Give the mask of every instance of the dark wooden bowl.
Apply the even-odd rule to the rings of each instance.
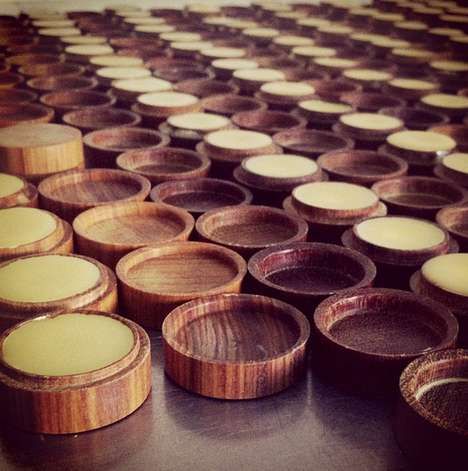
[[[359,92],[362,90],[362,86],[355,84],[350,83],[343,80],[320,80],[318,81],[314,81],[313,84],[317,95],[326,100],[336,101],[340,101],[343,94],[355,92]]]
[[[198,68],[186,67],[168,67],[161,69],[155,69],[154,75],[159,78],[175,83],[191,80],[208,80],[214,78],[214,74],[208,70],[204,71]]]
[[[116,166],[115,162],[118,155],[128,150],[147,148],[158,148],[167,146],[170,141],[169,137],[151,129],[136,127],[116,127],[110,128],[102,129],[88,133],[83,138],[85,153],[85,157],[88,167],[93,167],[112,168]]]
[[[0,74],[0,90],[9,89],[16,87],[24,81],[23,77],[21,75],[7,72],[7,73]]]
[[[442,227],[450,233],[450,234],[459,244],[461,252],[468,252],[468,204],[464,202],[464,204],[448,206],[441,209],[436,215],[436,222]]]
[[[446,182],[436,178],[426,177],[402,177],[394,179],[381,181],[374,184],[372,188],[378,195],[381,200],[385,202],[388,207],[391,214],[400,214],[433,219],[438,211],[443,207],[462,202],[466,198],[466,193],[464,189],[454,184]]]
[[[399,445],[415,466],[419,469],[439,469],[446,468],[455,471],[461,471],[465,468],[464,459],[468,442],[468,434],[466,414],[468,351],[461,349],[449,349],[449,350],[434,352],[417,359],[407,366],[400,377],[400,398],[397,409],[394,424],[395,435]]]
[[[401,107],[389,108],[382,108],[379,113],[391,116],[398,118],[404,122],[406,128],[413,130],[426,130],[433,126],[438,126],[443,125],[449,122],[449,118],[444,114],[432,111],[406,106]]]
[[[298,81],[280,81],[278,82],[274,82],[266,83],[261,86],[259,91],[254,94],[255,97],[267,103],[270,109],[286,112],[290,111],[296,107],[299,102],[315,97],[315,89],[310,83]],[[290,92],[296,86],[295,94],[291,94],[285,93],[284,87],[288,88]],[[297,92],[301,93],[300,96]]]
[[[292,244],[265,249],[253,255],[248,262],[248,270],[253,279],[254,287],[257,292],[290,302],[299,309],[310,319],[317,304],[325,298],[333,294],[353,288],[361,288],[371,286],[376,275],[376,268],[374,264],[369,258],[354,250],[331,244],[298,242]]]
[[[175,90],[184,93],[194,95],[200,98],[206,98],[214,95],[229,94],[236,94],[239,90],[237,86],[216,80],[196,79],[194,80],[187,80],[179,82],[175,85]]]
[[[300,218],[289,214],[282,210],[265,206],[240,205],[224,207],[211,210],[200,216],[197,221],[196,226],[197,233],[203,240],[221,245],[231,249],[246,257],[253,255],[257,251],[282,244],[305,241],[307,237],[308,227],[307,223]]]
[[[30,79],[27,82],[27,86],[34,91],[37,91],[42,93],[58,91],[75,91],[80,90],[84,91],[94,89],[97,85],[97,80],[93,78],[66,76],[43,76]]]
[[[283,131],[291,131],[306,128],[307,122],[305,119],[286,112],[265,110],[258,110],[256,111],[249,111],[236,113],[231,117],[233,124],[234,124],[243,129],[251,130],[266,133],[271,135]]]
[[[225,94],[223,95],[219,95],[211,96],[202,100],[202,105],[205,111],[223,115],[226,116],[231,116],[237,113],[253,111],[261,111],[267,109],[267,105],[259,100],[250,97],[233,94]]]
[[[457,167],[457,162],[462,163],[468,158],[466,153],[461,153],[455,152],[446,156],[440,160],[438,164],[437,163],[433,169],[434,175],[439,178],[450,183],[454,183],[468,189],[468,174],[463,167],[463,165]]]
[[[54,110],[44,106],[30,103],[28,104],[16,104],[0,105],[0,128],[22,123],[24,124],[29,123],[48,123],[54,118]]]
[[[458,96],[459,100],[464,100],[462,106],[458,106],[456,107],[441,105],[439,101],[435,102],[434,103],[433,98],[435,94],[430,94],[422,97],[418,105],[419,106],[424,109],[427,109],[431,111],[440,112],[448,116],[452,122],[456,122],[462,120],[468,112],[468,102],[467,97]],[[457,95],[451,94],[441,94],[451,98],[457,97]]]
[[[448,124],[444,125],[434,126],[430,128],[430,131],[440,133],[450,137],[457,142],[457,150],[461,152],[468,152],[468,125],[456,124]]]
[[[226,206],[249,204],[252,200],[252,195],[250,191],[240,185],[224,180],[209,178],[197,178],[193,179],[176,181],[167,181],[156,186],[151,190],[150,197],[153,201],[169,204],[183,208],[187,210],[194,215],[197,216],[213,209]]]
[[[316,331],[318,335],[314,351],[315,363],[322,373],[335,382],[345,388],[369,395],[378,395],[395,392],[400,374],[405,366],[414,359],[431,352],[453,347],[456,342],[458,330],[457,320],[449,310],[442,305],[424,297],[400,290],[377,288],[370,288],[350,291],[330,297],[322,302],[315,311],[313,318]]]
[[[407,84],[404,82],[400,82],[400,76],[394,80],[389,81],[382,86],[382,92],[397,98],[400,98],[409,102],[416,102],[423,96],[431,93],[435,93],[439,90],[440,84],[429,77],[423,77],[420,79],[412,79],[423,83],[425,88],[414,88],[401,86]]]
[[[38,94],[34,93],[27,90],[18,89],[14,88],[15,89],[0,89],[0,105],[14,105],[27,104],[36,101]]]
[[[201,395],[221,399],[248,399],[257,398],[277,393],[293,384],[304,374],[306,358],[306,345],[311,331],[306,318],[299,311],[288,304],[270,298],[243,294],[238,294],[213,296],[193,301],[174,309],[165,320],[162,328],[164,341],[165,371],[170,378],[183,388]],[[214,332],[222,332],[222,341]]]
[[[76,64],[66,63],[53,63],[51,64],[28,64],[23,66],[19,68],[18,72],[23,75],[33,77],[53,76],[68,77],[75,77],[83,75],[85,72],[85,68]]]
[[[332,125],[336,124],[341,114],[347,113],[355,111],[352,106],[340,101],[329,101],[318,98],[299,102],[297,108],[292,113],[293,115],[303,117],[308,120],[308,128],[319,130],[331,130]]]
[[[7,63],[11,65],[14,68],[18,68],[25,65],[36,64],[46,64],[59,63],[64,61],[58,54],[36,53],[21,53],[16,55],[12,55],[7,58]]]
[[[404,106],[405,104],[404,99],[387,95],[389,94],[370,92],[354,92],[350,93],[345,93],[340,96],[340,101],[347,103],[360,112],[377,112],[384,108]]]

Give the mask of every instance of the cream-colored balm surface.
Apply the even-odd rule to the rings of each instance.
[[[292,47],[301,46],[313,45],[315,41],[311,38],[303,36],[289,35],[281,35],[274,38],[272,42],[275,44]]]
[[[27,373],[44,376],[62,376],[86,373],[106,367],[125,357],[132,349],[135,341],[133,332],[127,325],[115,319],[106,316],[94,314],[69,313],[51,317],[44,317],[27,322],[7,336],[2,345],[2,355],[5,362],[12,367]]]
[[[136,67],[143,66],[143,61],[141,58],[128,56],[122,56],[115,54],[112,55],[91,57],[89,61],[91,64],[102,67]]]
[[[212,47],[212,43],[207,41],[182,41],[178,42],[171,42],[170,44],[170,48],[177,50],[186,51],[198,51]]]
[[[65,47],[65,52],[71,54],[84,55],[89,56],[106,55],[113,54],[114,50],[110,46],[106,45],[74,45]]]
[[[315,99],[308,100],[302,101],[298,104],[299,108],[309,111],[317,112],[322,113],[333,113],[340,114],[352,111],[352,107],[349,105],[343,103],[333,102]]]
[[[346,68],[355,67],[358,63],[358,62],[350,59],[346,59],[333,57],[319,57],[314,59],[314,63],[320,65],[327,67],[338,68]]]
[[[468,71],[468,62],[456,61],[434,61],[430,63],[430,66],[435,69],[440,70],[454,72],[461,72]]]
[[[265,177],[276,178],[297,178],[313,174],[318,170],[317,164],[312,160],[302,156],[291,154],[272,154],[270,155],[262,155],[256,156],[243,160],[242,165],[248,172]]]
[[[285,80],[285,76],[283,72],[275,69],[265,68],[258,68],[254,69],[243,69],[234,71],[233,76],[239,79],[260,82],[264,82]]]
[[[463,173],[468,174],[468,153],[453,153],[443,158],[442,162],[443,166],[456,171]]]
[[[445,135],[439,133],[427,131],[402,131],[391,134],[387,138],[387,142],[394,146],[402,149],[423,152],[431,152],[448,151],[456,147],[456,142],[451,138]]]
[[[458,253],[454,254],[448,254],[435,257],[425,262],[421,269],[423,277],[431,283],[441,289],[451,293],[463,296],[468,296],[468,253]]]
[[[172,84],[168,81],[160,79],[153,77],[145,77],[147,78],[135,79],[126,79],[116,80],[112,82],[112,87],[120,90],[139,93],[161,92],[170,90],[172,88]]]
[[[0,198],[6,197],[11,195],[21,190],[24,186],[24,182],[19,178],[15,176],[7,174],[0,173]]]
[[[231,121],[227,118],[214,114],[198,112],[187,113],[170,116],[167,120],[168,124],[174,127],[184,129],[199,131],[213,131],[228,126]]]
[[[52,234],[57,227],[57,223],[53,216],[47,212],[36,208],[22,207],[14,207],[16,208],[0,209],[0,248],[6,248],[10,249],[38,241]]]
[[[274,95],[283,96],[299,97],[313,94],[315,91],[314,87],[304,82],[275,81],[266,83],[261,86],[260,90],[266,93]]]
[[[312,57],[310,58],[319,57],[331,57],[336,55],[337,51],[333,48],[314,46],[297,46],[292,49],[293,54],[304,57]]]
[[[143,67],[104,67],[97,70],[95,74],[101,77],[111,79],[135,79],[149,77],[151,76],[151,71]]]
[[[461,109],[468,108],[468,97],[458,96],[459,95],[445,94],[442,93],[438,94],[430,94],[425,96],[421,98],[421,102],[429,105],[443,108],[456,109]]]
[[[196,33],[177,31],[173,31],[175,32],[162,33],[160,36],[161,39],[171,42],[200,41],[202,38],[200,34]]]
[[[212,47],[206,48],[201,50],[201,54],[206,57],[231,59],[235,60],[236,58],[240,58],[245,57],[246,53],[245,49],[240,48],[222,47]]]
[[[254,149],[268,146],[272,144],[272,140],[269,135],[254,131],[234,130],[222,130],[209,133],[204,139],[207,143],[219,148],[235,150],[243,150]]]
[[[150,106],[154,106],[166,108],[182,106],[188,106],[196,103],[199,100],[196,96],[188,94],[175,92],[161,92],[157,93],[149,93],[142,95],[138,97],[137,101],[143,104]]]
[[[362,186],[354,184],[338,182],[313,182],[296,187],[293,191],[293,197],[304,204],[315,207],[334,210],[350,210],[367,208],[372,206],[378,202],[378,196],[372,191]]]
[[[346,70],[342,73],[345,77],[357,80],[368,81],[386,81],[391,79],[392,77],[391,73],[370,69],[352,69],[350,70]]]
[[[40,255],[13,260],[0,267],[0,297],[9,301],[33,303],[55,301],[67,298],[84,292],[96,286],[100,278],[99,268],[94,264],[86,260],[74,256],[52,255]]]
[[[390,216],[365,220],[357,225],[355,229],[358,237],[367,242],[374,245],[385,248],[399,250],[424,250],[441,244],[445,239],[445,232],[435,224],[421,220],[404,217],[396,217]]]
[[[375,113],[361,113],[352,113],[344,115],[339,118],[340,122],[351,127],[380,131],[390,130],[400,128],[403,124],[403,122],[397,118],[392,117]]]
[[[395,87],[399,88],[415,90],[434,90],[437,86],[436,84],[428,81],[413,79],[408,79],[398,78],[390,81],[389,84]]]
[[[244,59],[236,59],[225,58],[219,59],[214,60],[211,64],[213,67],[228,70],[252,69],[258,68],[258,64],[254,60]]]

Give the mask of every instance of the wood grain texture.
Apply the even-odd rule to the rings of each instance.
[[[214,296],[193,301],[185,304],[172,311],[163,323],[163,331],[166,374],[178,384],[184,388],[205,396],[223,399],[248,399],[262,397],[276,393],[286,388],[298,380],[303,374],[306,357],[306,345],[309,335],[309,323],[301,312],[289,305],[274,299],[259,296],[230,294]]]
[[[172,309],[185,302],[203,296],[224,293],[239,293],[242,281],[247,271],[246,263],[240,255],[233,251],[217,245],[200,242],[170,242],[136,250],[123,257],[116,266],[116,272],[119,282],[121,308],[125,310],[127,316],[146,327],[160,329],[164,319]]]
[[[242,129],[256,131],[272,135],[278,132],[285,131],[291,131],[305,128],[308,123],[305,119],[286,112],[266,110],[258,110],[254,111],[251,111],[235,113],[231,118],[233,123]]]
[[[133,348],[124,358],[104,368],[87,373],[77,375],[53,377],[28,374],[10,367],[0,359],[0,393],[3,403],[8,405],[8,418],[15,426],[31,432],[50,434],[66,434],[77,433],[102,427],[120,420],[135,411],[146,400],[151,388],[151,359],[149,338],[145,331],[136,324],[118,315],[89,310],[80,312],[87,314],[100,314],[121,321],[132,330],[135,341]],[[18,324],[0,337],[0,346],[11,331],[23,324]],[[60,313],[47,315],[53,318]]]
[[[12,194],[0,197],[0,209],[18,206],[34,207],[38,207],[38,193],[37,188],[22,177],[18,177],[23,181],[23,186],[16,192]]]
[[[232,94],[225,94],[212,96],[202,99],[202,105],[205,111],[226,116],[231,116],[236,113],[251,111],[259,111],[267,109],[267,105],[259,100],[247,96]]]

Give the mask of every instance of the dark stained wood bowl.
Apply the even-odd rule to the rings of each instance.
[[[463,203],[465,204],[453,205],[442,208],[436,215],[436,222],[442,227],[450,233],[450,234],[459,244],[461,252],[468,252],[468,203]]]
[[[18,72],[23,75],[31,77],[55,76],[66,77],[72,77],[84,75],[85,71],[84,67],[76,64],[66,63],[53,63],[51,64],[28,64],[23,66],[19,68]]]
[[[27,104],[36,101],[38,94],[29,91],[21,89],[14,88],[12,89],[0,89],[0,105],[12,105]]]
[[[58,76],[44,76],[32,78],[27,81],[27,86],[32,90],[42,93],[58,91],[86,90],[90,90],[96,87],[98,83],[96,79],[77,76],[78,77],[70,76],[64,76],[60,75]]]
[[[340,96],[340,100],[350,105],[357,110],[361,112],[377,112],[384,108],[404,106],[406,103],[404,99],[395,97],[388,94],[372,92],[353,92],[351,93],[345,93]]]
[[[192,80],[179,81],[174,87],[176,91],[189,94],[194,95],[200,98],[206,98],[214,95],[229,94],[237,94],[239,90],[237,86],[216,80],[208,79],[196,79]]]
[[[48,123],[54,118],[54,110],[45,106],[34,104],[9,104],[7,105],[0,105],[0,127],[5,127],[17,124],[36,123]]]
[[[181,387],[201,395],[221,399],[249,399],[267,396],[281,391],[295,383],[304,374],[306,358],[306,346],[310,333],[310,328],[307,320],[302,313],[288,304],[267,297],[241,294],[212,296],[192,301],[177,308],[171,312],[164,322],[163,329],[166,374]],[[222,341],[214,333],[222,331]]]
[[[318,81],[314,81],[313,84],[317,95],[326,100],[336,101],[340,101],[343,94],[355,92],[359,92],[362,90],[362,86],[355,84],[350,83],[343,80],[320,80]]]
[[[191,80],[208,80],[214,78],[214,74],[208,70],[204,71],[198,68],[194,67],[176,67],[169,67],[155,70],[154,75],[159,78],[175,83]]]
[[[376,267],[370,259],[357,251],[332,244],[298,242],[292,244],[265,249],[253,255],[248,262],[249,273],[253,279],[253,286],[257,292],[290,302],[299,309],[310,319],[317,304],[328,296],[353,288],[361,288],[371,286],[376,275]]]
[[[262,111],[267,109],[267,105],[259,100],[251,97],[244,96],[233,94],[223,94],[208,97],[203,99],[202,104],[205,111],[226,116],[231,116],[237,113],[244,112]]]
[[[235,183],[223,180],[211,178],[198,178],[194,179],[175,181],[168,181],[155,186],[151,191],[150,196],[151,200],[177,206],[185,209],[194,215],[197,216],[213,209],[226,206],[249,204],[252,200],[252,193],[247,189]]]
[[[456,343],[458,328],[457,320],[449,310],[442,305],[424,297],[406,291],[380,288],[369,288],[350,291],[330,297],[322,302],[315,311],[313,318],[316,331],[318,335],[314,351],[314,362],[324,375],[343,387],[368,395],[379,395],[387,393],[394,393],[398,386],[398,379],[404,367],[414,359],[431,352],[453,347]]]
[[[22,76],[18,74],[8,72],[6,73],[0,74],[0,90],[11,89],[21,84],[24,80]]]
[[[436,112],[408,106],[401,106],[403,107],[386,108],[382,108],[379,113],[398,118],[404,122],[406,128],[413,130],[427,130],[433,126],[438,126],[443,125],[449,122],[449,118],[444,114]]]
[[[271,134],[275,134],[282,131],[289,131],[306,128],[307,122],[304,118],[285,112],[265,110],[258,110],[256,111],[249,111],[236,113],[231,117],[233,124],[234,124],[243,129],[251,130]]]

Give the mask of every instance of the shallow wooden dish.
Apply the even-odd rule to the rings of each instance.
[[[436,215],[436,222],[442,227],[449,232],[452,237],[458,242],[461,252],[468,252],[468,203],[448,206],[441,209]]]
[[[116,166],[115,162],[118,155],[128,150],[146,148],[158,148],[167,146],[171,139],[157,131],[145,128],[135,127],[115,127],[98,130],[91,132],[85,135],[83,139],[85,153],[85,157],[88,167],[97,167],[112,168]]]
[[[38,188],[41,207],[51,211],[70,222],[80,213],[88,209],[98,206],[117,202],[132,201],[144,201],[149,194],[151,187],[150,182],[142,176],[120,170],[106,169],[87,169],[62,173],[46,179],[42,181]]]
[[[317,341],[314,351],[317,366],[325,375],[344,387],[368,394],[378,394],[394,392],[397,387],[399,375],[405,366],[414,359],[431,352],[453,347],[456,343],[458,328],[456,319],[447,308],[427,298],[403,291],[379,288],[371,288],[351,291],[333,296],[323,301],[317,308],[313,317],[315,329],[318,334]]]
[[[361,112],[377,112],[384,108],[404,106],[406,103],[404,99],[399,98],[382,93],[370,92],[353,92],[351,93],[345,93],[340,96],[340,100],[350,105],[357,110]]]
[[[15,89],[0,89],[0,105],[15,105],[26,104],[34,102],[37,98],[37,94],[26,90],[14,88]]]
[[[202,105],[205,111],[223,115],[228,117],[241,112],[249,112],[267,110],[267,105],[259,100],[251,97],[244,96],[233,94],[223,94],[207,97],[202,100]]]
[[[46,123],[33,123],[29,124],[21,124],[0,129],[0,171],[21,176],[34,183],[53,174],[76,168],[83,168],[84,162],[82,136],[80,131],[70,126]]]
[[[404,122],[406,128],[413,130],[427,130],[433,126],[443,125],[449,122],[449,118],[444,114],[432,111],[406,106],[401,107],[383,108],[378,112],[380,113],[398,118]]]
[[[7,58],[6,62],[12,66],[15,70],[22,66],[32,64],[47,64],[58,63],[63,62],[63,58],[58,54],[42,53],[37,53],[32,52],[28,53],[22,53],[11,55]]]
[[[61,76],[44,76],[33,78],[27,81],[27,85],[30,89],[41,93],[57,91],[76,90],[90,90],[96,87],[98,82],[95,78]]]
[[[445,468],[457,471],[463,470],[465,465],[464,461],[468,439],[468,432],[466,418],[466,400],[468,380],[467,370],[468,364],[468,351],[461,349],[450,349],[444,351],[434,352],[417,359],[407,366],[400,377],[400,398],[397,408],[394,424],[395,436],[401,448],[415,465],[424,469],[440,469]]]
[[[30,432],[50,434],[62,434],[77,433],[102,427],[120,420],[134,412],[146,400],[151,388],[151,365],[150,342],[147,334],[140,326],[118,315],[91,310],[75,312],[83,314],[96,314],[118,320],[131,329],[135,341],[129,353],[119,360],[100,369],[84,373],[65,376],[43,376],[24,372],[9,365],[0,356],[0,380],[4,394],[3,398],[8,407],[8,420],[16,426]],[[8,335],[31,321],[29,320],[15,326],[0,337],[0,343],[2,347]],[[45,315],[49,318],[55,318],[62,313]],[[36,319],[44,319],[44,314]]]
[[[169,67],[155,70],[154,75],[159,78],[175,83],[191,80],[206,80],[214,78],[214,74],[208,70],[203,71],[196,67]]]
[[[21,177],[8,174],[4,174],[0,173],[0,181],[3,177],[9,180],[11,185],[13,182],[13,187],[8,190],[5,189],[6,185],[4,181],[4,186],[0,192],[0,209],[18,206],[33,207],[38,207],[38,193],[36,187]]]
[[[273,135],[273,142],[288,152],[307,156],[312,158],[316,158],[320,155],[327,152],[341,150],[352,149],[354,145],[352,139],[345,137],[338,136],[331,132],[308,129],[298,129],[300,130],[283,131]]]
[[[51,64],[31,64],[25,65],[19,68],[18,72],[23,75],[31,77],[55,76],[66,77],[77,77],[85,74],[85,68],[76,64],[66,63],[53,63]]]
[[[139,174],[149,179],[152,184],[158,184],[166,181],[179,180],[183,180],[195,178],[202,178],[208,175],[211,165],[211,160],[200,154],[190,150],[182,148],[170,147],[164,147],[156,149],[141,149],[128,151],[118,156],[116,162],[117,167],[121,169]]]
[[[244,129],[266,133],[271,135],[283,131],[291,131],[306,128],[307,122],[304,118],[280,111],[260,110],[235,113],[231,118],[233,123],[239,127]]]
[[[231,249],[247,258],[257,251],[282,244],[305,241],[307,237],[308,225],[303,219],[289,214],[282,210],[265,206],[242,205],[218,208],[207,212],[199,217],[196,223],[196,230],[201,239],[221,245]]]
[[[120,301],[126,315],[146,327],[160,329],[165,318],[172,309],[185,302],[201,297],[224,293],[239,293],[242,281],[247,271],[246,263],[240,255],[233,251],[217,245],[200,242],[170,242],[151,247],[147,247],[136,250],[123,257],[118,263],[116,269],[120,290]]]
[[[361,288],[371,286],[376,275],[376,268],[374,264],[369,258],[354,250],[341,247],[333,244],[298,242],[292,244],[265,249],[253,255],[248,262],[248,270],[254,281],[253,286],[257,292],[290,302],[299,309],[310,319],[317,304],[325,298],[333,294],[353,288]]]
[[[8,72],[1,74],[0,75],[0,90],[11,89],[18,86],[19,85],[24,81],[23,77],[21,75]]]
[[[197,178],[193,179],[176,181],[167,181],[156,186],[151,190],[150,197],[152,201],[165,203],[183,208],[197,216],[215,208],[233,205],[249,204],[252,200],[252,193],[248,190],[240,185],[228,181],[211,178]]]
[[[306,346],[310,333],[310,328],[307,320],[302,313],[288,304],[267,297],[239,294],[213,296],[189,302],[173,310],[165,320],[163,326],[163,332],[166,374],[174,381],[183,388],[201,395],[221,399],[248,399],[257,398],[277,393],[295,383],[304,374],[306,358]],[[220,328],[223,333],[221,341],[215,334]],[[266,328],[259,328],[260,324]]]
[[[374,151],[358,150],[350,150],[334,151],[325,153],[318,158],[317,163],[333,180],[359,184],[369,186],[378,181],[383,180],[400,177],[406,175],[408,168],[408,164],[402,159],[395,156],[385,155],[381,155]]]
[[[362,90],[362,86],[355,84],[342,80],[319,80],[312,83],[315,89],[317,95],[326,100],[340,101],[343,94],[355,92],[359,92]]]
[[[468,125],[456,124],[448,124],[446,125],[430,127],[430,131],[440,133],[452,138],[457,144],[457,151],[462,152],[468,152]]]
[[[54,114],[54,110],[50,108],[40,105],[27,103],[29,104],[16,104],[0,105],[0,127],[12,126],[17,124],[36,123],[46,123],[52,121]]]
[[[115,275],[108,267],[93,259],[73,254],[35,254],[17,258],[0,263],[0,274],[4,267],[27,259],[38,258],[40,264],[45,267],[45,261],[49,259],[76,258],[96,266],[99,272],[97,281],[94,285],[84,291],[79,291],[65,297],[56,296],[54,300],[44,300],[41,291],[40,301],[18,301],[0,296],[0,332],[26,319],[47,313],[54,313],[66,310],[71,313],[75,309],[95,309],[107,312],[115,312],[117,305],[117,285]],[[51,283],[56,283],[58,279],[67,283],[67,289],[73,288],[73,279],[76,274],[76,268],[70,265],[65,268],[61,267],[61,272],[56,272],[49,268],[37,273],[31,273],[28,277],[37,290]],[[26,291],[27,286],[21,288]]]
[[[175,90],[184,93],[194,95],[200,98],[206,98],[214,95],[229,94],[236,94],[239,90],[237,86],[216,80],[195,79],[193,80],[187,80],[179,82],[175,85]]]
[[[176,207],[158,203],[135,201],[98,206],[87,210],[78,215],[73,222],[73,228],[75,235],[77,252],[96,259],[114,269],[118,260],[131,251],[146,246],[162,243],[188,239],[194,227],[194,218],[186,211]]]
[[[425,177],[401,177],[393,179],[377,182],[372,186],[372,190],[377,193],[379,197],[388,207],[390,213],[420,217],[433,219],[438,211],[443,207],[462,202],[466,196],[465,190],[457,185],[443,181],[437,178]]]

